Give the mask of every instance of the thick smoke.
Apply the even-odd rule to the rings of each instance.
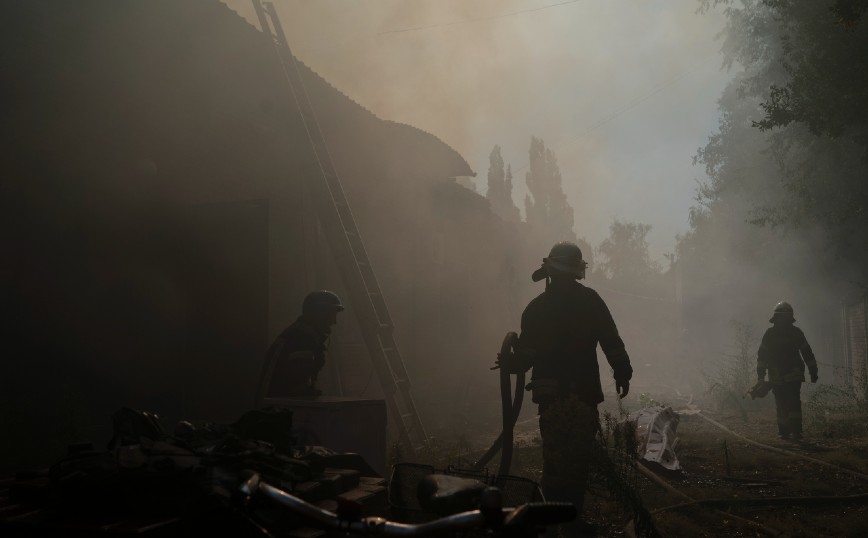
[[[729,75],[720,72],[719,42],[715,38],[723,23],[717,13],[698,14],[695,0],[682,0],[662,6],[652,2],[481,2],[406,2],[390,1],[371,3],[330,1],[276,5],[296,54],[337,87],[383,118],[411,124],[438,136],[458,150],[478,172],[486,171],[490,149],[499,143],[516,176],[516,202],[521,205],[530,136],[540,137],[557,153],[567,195],[576,210],[576,232],[596,244],[607,235],[612,218],[652,224],[651,248],[656,259],[674,249],[674,235],[686,230],[686,217],[701,170],[691,167],[691,156],[717,123],[716,100]],[[228,3],[253,22],[249,1],[234,0]]]
[[[331,2],[277,3],[293,51],[318,76],[305,71],[325,135],[397,327],[396,332],[426,424],[434,428],[472,428],[497,422],[497,376],[489,371],[505,331],[518,330],[521,308],[544,287],[529,280],[555,239],[498,218],[483,197],[449,179],[476,170],[475,185],[483,191],[489,154],[496,143],[513,172],[515,205],[522,207],[531,136],[541,138],[557,157],[568,203],[575,209],[575,234],[597,246],[615,220],[652,225],[648,240],[654,277],[617,281],[592,268],[588,281],[608,302],[634,360],[636,390],[702,390],[696,372],[726,348],[730,318],[761,326],[777,299],[791,299],[808,333],[830,342],[837,287],[814,284],[832,262],[817,250],[822,236],[813,232],[763,251],[754,229],[747,223],[750,196],[734,200],[732,213],[715,213],[710,232],[691,236],[679,245],[686,263],[677,270],[661,259],[688,228],[688,215],[703,169],[691,166],[692,157],[718,125],[717,99],[730,75],[718,72],[717,14],[696,15],[694,2],[481,2]],[[109,412],[122,405],[147,408],[172,418],[231,420],[250,404],[267,343],[298,314],[301,299],[311,287],[346,292],[332,253],[300,184],[319,173],[266,42],[224,5],[204,1],[185,3],[95,4],[84,10],[55,11],[36,3],[11,9],[17,31],[0,32],[21,55],[14,65],[23,75],[11,89],[3,116],[17,127],[1,148],[12,181],[4,185],[4,251],[17,262],[4,267],[8,340],[20,346],[1,376],[15,405],[3,409],[14,429],[11,464],[44,462],[71,442],[104,433]],[[335,331],[322,388],[356,397],[380,396],[350,305]],[[248,1],[232,0],[228,5],[257,25]],[[745,259],[768,252],[774,262],[744,263]],[[779,232],[764,230],[759,239],[774,243]],[[374,113],[381,121],[350,102],[339,91]],[[759,157],[746,166],[769,165]]]

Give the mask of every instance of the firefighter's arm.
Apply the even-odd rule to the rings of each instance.
[[[622,348],[611,353],[606,353],[607,360],[613,369],[613,374],[616,384],[616,390],[620,398],[626,397],[629,392],[629,383],[632,377],[633,370],[631,366],[625,349]]]
[[[599,325],[599,342],[609,364],[613,370],[613,376],[616,382],[616,388],[620,397],[625,397],[629,391],[629,382],[632,377],[633,370],[624,343],[619,334],[615,323],[608,308],[603,300],[599,297],[599,311],[598,315]]]
[[[816,383],[818,379],[818,368],[816,360],[811,347],[806,338],[802,334],[802,343],[799,349],[800,354],[808,369],[812,383]]]
[[[764,381],[768,368],[768,348],[765,342],[765,334],[757,353],[757,377],[758,381]]]

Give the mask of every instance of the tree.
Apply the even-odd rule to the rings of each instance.
[[[611,280],[635,286],[643,286],[648,284],[653,277],[660,274],[661,270],[660,264],[651,260],[647,236],[652,227],[648,224],[625,222],[615,219],[609,229],[609,236],[601,242],[597,249],[597,263],[596,272]]]
[[[506,220],[510,222],[520,222],[521,219],[519,210],[514,201],[512,196],[513,188],[513,177],[511,169],[511,165],[507,165],[504,182],[504,191],[503,202],[500,207],[501,211],[500,215]]]
[[[529,171],[525,174],[529,193],[525,198],[526,218],[529,225],[539,234],[553,242],[564,240],[577,241],[574,229],[574,212],[567,199],[562,187],[562,178],[554,152],[546,148],[542,139],[532,137],[529,152]]]
[[[746,0],[737,4],[729,0],[703,0],[703,6],[726,5],[727,24],[724,43],[725,65],[743,67],[729,90],[730,98],[721,100],[723,116],[720,130],[698,154],[698,160],[713,172],[711,191],[715,196],[728,190],[744,188],[734,171],[762,161],[775,164],[770,175],[750,174],[762,195],[753,204],[749,220],[755,224],[799,231],[819,226],[825,233],[827,245],[834,248],[841,258],[855,263],[868,279],[868,254],[863,247],[868,243],[868,54],[868,23],[865,0],[818,0],[814,2],[786,0]],[[745,136],[754,141],[753,147],[733,152],[741,143],[736,137]],[[731,124],[734,117],[745,124]],[[744,115],[746,106],[754,108]]]
[[[502,218],[507,221],[516,222],[520,221],[520,214],[512,198],[512,179],[511,166],[504,170],[504,161],[501,154],[501,149],[499,145],[495,145],[490,155],[490,164],[488,172],[488,185],[486,196],[490,203],[493,211]]]
[[[853,97],[865,94],[868,74],[864,51],[867,26],[859,9],[836,15],[833,8],[844,7],[844,1],[740,0],[701,0],[704,6],[724,5],[727,24],[723,34],[724,66],[737,70],[719,100],[720,124],[697,153],[694,162],[703,166],[709,179],[697,190],[697,203],[689,213],[690,231],[676,239],[677,288],[681,290],[685,345],[692,358],[700,362],[727,343],[720,332],[708,328],[723,327],[732,320],[764,320],[767,309],[784,297],[798,300],[802,321],[831,335],[840,330],[835,321],[839,298],[850,292],[850,282],[868,276],[864,245],[868,243],[868,230],[865,207],[868,196],[868,164],[858,135],[865,132],[865,99]]]

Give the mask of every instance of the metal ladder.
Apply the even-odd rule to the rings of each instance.
[[[330,155],[316,115],[305,88],[296,58],[291,52],[273,3],[252,0],[263,32],[273,44],[288,85],[289,90],[305,129],[320,173],[308,179],[321,224],[331,247],[381,386],[384,393],[388,409],[398,433],[399,444],[410,458],[429,443],[411,393],[411,385],[394,337],[394,326],[375,274]]]

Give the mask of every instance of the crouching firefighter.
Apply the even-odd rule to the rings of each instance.
[[[560,242],[553,246],[541,267],[531,275],[534,282],[546,279],[546,290],[528,304],[522,315],[520,336],[512,365],[501,365],[517,373],[533,367],[531,387],[533,402],[538,404],[540,430],[543,447],[543,465],[542,487],[546,500],[573,502],[581,515],[592,457],[599,448],[596,435],[600,428],[597,406],[604,400],[596,352],[597,344],[601,346],[614,373],[618,394],[622,398],[627,395],[632,372],[629,358],[608,307],[598,293],[577,281],[584,278],[587,265],[578,246],[570,242]],[[570,536],[594,535],[593,527],[581,519],[560,528],[563,535]]]
[[[331,333],[331,328],[337,323],[337,314],[344,309],[339,297],[331,291],[321,290],[311,292],[304,298],[301,316],[284,330],[274,341],[267,352],[257,397],[257,407],[263,398],[315,398],[323,393],[315,384],[319,373],[324,366],[328,340]]]

